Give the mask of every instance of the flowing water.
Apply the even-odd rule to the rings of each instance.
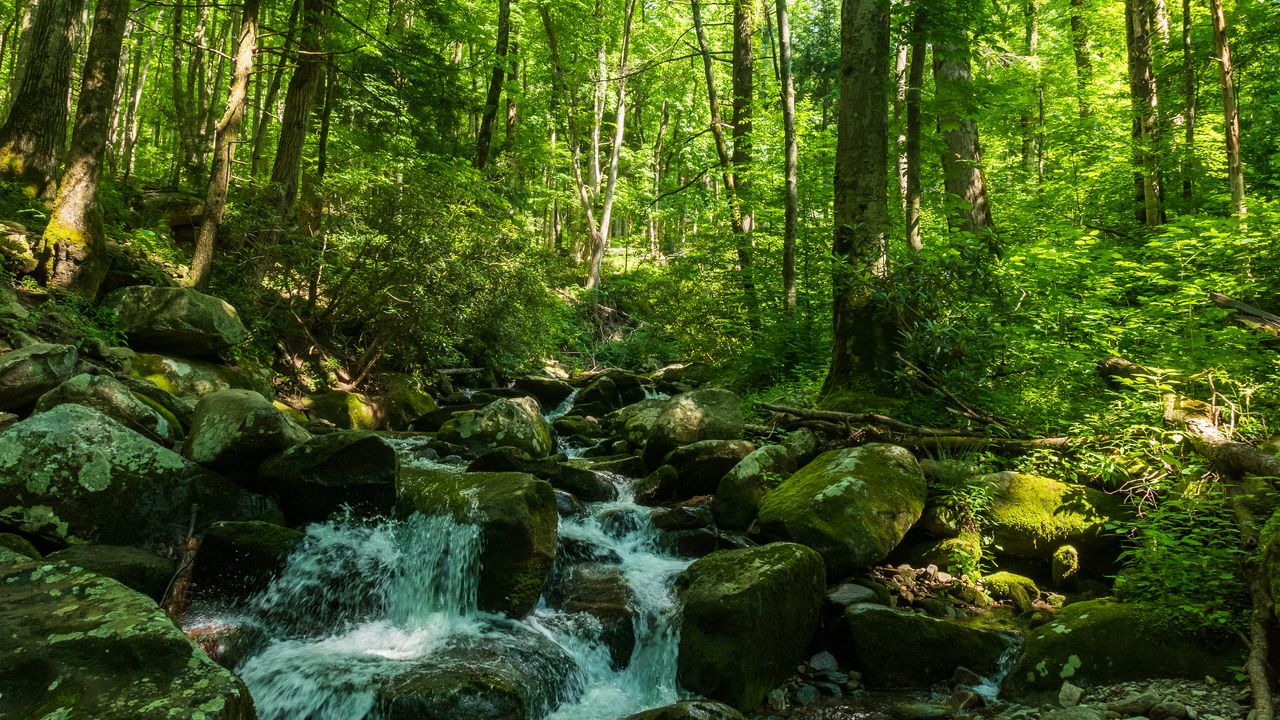
[[[559,537],[620,573],[628,587],[636,643],[628,663],[615,670],[598,622],[589,616],[552,609],[544,600],[528,618],[518,621],[480,612],[476,605],[481,540],[478,525],[455,522],[452,518],[412,516],[405,520],[341,518],[310,526],[305,540],[291,556],[284,572],[233,616],[225,614],[220,620],[267,638],[261,648],[236,668],[252,692],[261,720],[355,720],[378,717],[379,687],[472,648],[528,647],[530,639],[553,643],[558,657],[571,659],[572,668],[538,668],[547,679],[530,714],[558,720],[607,720],[676,701],[677,622],[670,584],[689,563],[660,551],[647,508],[633,502],[629,481],[618,477],[620,500],[587,505],[584,514],[560,520]]]

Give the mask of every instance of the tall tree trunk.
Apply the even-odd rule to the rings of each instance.
[[[1080,118],[1086,118],[1091,115],[1090,90],[1093,75],[1092,54],[1086,0],[1070,0],[1070,21],[1074,60],[1076,72],[1078,110]]]
[[[660,195],[663,163],[662,158],[665,137],[669,123],[669,102],[664,98],[662,107],[660,124],[653,148],[652,173],[653,180],[652,185],[653,200],[650,206],[649,216],[650,242],[650,252],[652,257],[659,259],[662,255],[662,245],[661,241],[662,221],[658,204],[658,199]]]
[[[156,39],[160,26],[162,13],[158,13],[149,33],[147,49],[141,59],[141,65],[135,74],[125,119],[125,127],[122,135],[120,155],[124,178],[127,182],[134,169],[135,152],[139,129],[140,119],[139,111],[149,69],[154,53]]]
[[[591,197],[593,201],[600,192],[603,175],[600,162],[601,148],[601,134],[605,110],[607,89],[607,56],[605,47],[602,43],[597,52],[597,62],[598,68],[596,80],[594,87],[594,108],[591,141],[589,172]]]
[[[1240,134],[1239,115],[1236,97],[1233,67],[1222,0],[1209,0],[1213,21],[1216,59],[1219,65],[1223,99],[1228,178],[1231,196],[1233,214],[1241,218],[1246,214],[1245,187],[1240,148]]]
[[[1043,182],[1043,170],[1041,163],[1040,139],[1042,131],[1036,120],[1043,90],[1038,58],[1039,36],[1039,0],[1026,0],[1025,13],[1024,53],[1027,61],[1035,73],[1036,80],[1033,92],[1036,98],[1031,107],[1024,108],[1020,116],[1020,123],[1022,134],[1021,164],[1024,172],[1035,177],[1038,186]]]
[[[286,228],[298,191],[301,162],[312,107],[323,69],[324,62],[320,53],[320,33],[325,5],[324,0],[304,0],[297,65],[287,87],[280,134],[271,179],[275,194],[276,214],[280,229]]]
[[[518,120],[518,101],[515,94],[508,92],[506,98],[505,137],[505,144],[508,150],[514,147]],[[518,42],[513,40],[510,44],[509,63],[507,72],[508,81],[513,87],[519,85],[520,79],[520,58]]]
[[[508,53],[510,30],[510,0],[499,0],[499,12],[497,29],[496,54],[476,143],[476,154],[472,165],[478,169],[483,169],[488,163],[494,125],[498,112],[504,76],[509,62]]]
[[[104,152],[110,123],[111,103],[115,89],[124,34],[129,14],[129,0],[98,0],[79,97],[74,128],[66,165],[51,215],[43,236],[40,251],[42,273],[49,288],[75,291],[91,298],[95,296],[106,273],[106,241],[97,204]]]
[[[254,56],[256,49],[259,0],[244,0],[240,30],[237,41],[233,71],[225,110],[214,131],[213,157],[203,219],[196,240],[190,279],[195,288],[202,290],[208,287],[218,230],[224,215],[235,147],[239,137],[240,127],[246,112],[249,79],[252,72]]]
[[[1151,4],[1149,9],[1150,15],[1149,19],[1151,32],[1155,33],[1160,41],[1162,47],[1166,47],[1171,43],[1170,23],[1169,14],[1166,0],[1148,0]]]
[[[969,42],[967,29],[951,27],[940,30],[951,37],[937,39],[934,46],[934,71],[937,101],[939,106],[938,125],[946,146],[942,158],[945,188],[956,208],[948,214],[949,226],[985,238],[990,249],[998,258],[1000,251],[992,233],[993,223],[987,199],[978,130],[974,114]]]
[[[0,130],[0,176],[20,181],[32,195],[44,199],[54,198],[65,144],[73,55],[81,27],[84,0],[40,0],[34,9],[30,27],[22,43],[25,52],[20,56],[14,83],[15,90],[7,118]]]
[[[911,40],[911,54],[907,80],[906,105],[906,128],[905,151],[906,160],[905,207],[904,217],[907,242],[914,251],[919,252],[923,247],[920,228],[921,210],[921,171],[922,163],[921,146],[922,116],[921,99],[927,49],[926,9],[917,7],[913,21]]]
[[[759,0],[734,0],[734,36],[732,56],[733,124],[732,132],[733,144],[732,162],[742,229],[738,237],[738,255],[748,323],[753,330],[759,328],[760,314],[754,272],[753,254],[754,212],[748,205],[750,197],[750,166],[752,161],[753,85],[753,37]]]
[[[294,0],[288,21],[288,27],[280,53],[280,59],[271,75],[256,127],[253,136],[250,170],[251,174],[256,176],[259,172],[260,163],[263,153],[264,141],[267,127],[274,114],[273,110],[283,78],[284,71],[290,61],[298,25],[298,17],[303,0]]]
[[[796,268],[795,264],[798,223],[798,191],[797,176],[798,148],[795,117],[795,93],[792,69],[791,38],[787,0],[776,0],[781,99],[784,130],[784,179],[785,185],[784,208],[783,264],[782,268],[784,309],[789,319],[795,316],[797,304]]]
[[[1129,41],[1129,68],[1134,117],[1134,162],[1136,169],[1135,190],[1137,219],[1149,228],[1163,224],[1164,216],[1162,190],[1158,162],[1159,133],[1158,120],[1158,93],[1153,65],[1146,0],[1126,0],[1127,33]]]
[[[842,0],[839,112],[834,191],[834,224],[833,253],[840,263],[833,272],[833,345],[831,365],[821,394],[828,398],[852,384],[859,375],[875,375],[887,366],[891,345],[875,294],[887,279],[885,259],[889,219],[886,177],[888,173],[888,122],[890,47],[888,0]]]
[[[1182,14],[1183,20],[1182,37],[1184,94],[1184,140],[1182,170],[1182,194],[1184,201],[1190,202],[1194,195],[1194,183],[1192,174],[1196,166],[1195,147],[1195,130],[1197,110],[1197,90],[1192,39],[1192,23],[1191,0],[1182,0]]]

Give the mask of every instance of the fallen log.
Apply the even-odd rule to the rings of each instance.
[[[1235,441],[1218,426],[1216,410],[1209,404],[1172,393],[1164,395],[1164,409],[1163,416],[1167,425],[1184,430],[1193,448],[1204,457],[1220,472],[1234,476],[1247,474],[1265,477],[1280,477],[1280,458],[1251,445]]]
[[[1233,319],[1240,324],[1250,329],[1274,335],[1280,335],[1280,316],[1274,314],[1240,301],[1234,299],[1222,293],[1211,291],[1207,294],[1210,301],[1215,305],[1222,308],[1236,311]]]
[[[766,403],[757,403],[757,407],[803,419],[816,420],[838,424],[857,424],[880,425],[902,433],[924,436],[971,437],[987,437],[983,434],[966,429],[950,428],[946,429],[932,428],[910,424],[879,413],[851,413],[803,408]]]

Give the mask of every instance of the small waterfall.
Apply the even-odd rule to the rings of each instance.
[[[646,400],[666,400],[671,398],[670,394],[658,391],[655,386],[649,385],[643,385],[642,388]]]
[[[572,408],[580,392],[579,388],[574,388],[566,398],[558,405],[543,416],[546,422],[550,423],[557,419],[566,415]]]

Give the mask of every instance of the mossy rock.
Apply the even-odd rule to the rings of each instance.
[[[1017,702],[1035,703],[1055,697],[1064,679],[1082,687],[1161,678],[1200,680],[1208,676],[1227,681],[1242,662],[1246,650],[1238,638],[1229,633],[1210,634],[1189,629],[1193,625],[1169,619],[1167,612],[1156,612],[1153,608],[1103,599],[1068,605],[1026,637],[1016,663],[1002,684],[1001,695]]]
[[[271,385],[251,370],[201,361],[149,353],[138,353],[133,360],[131,370],[134,377],[151,383],[165,392],[178,397],[190,403],[194,403],[204,396],[221,390],[234,389],[255,390],[269,397],[272,391]]]
[[[373,430],[379,428],[384,422],[385,412],[382,406],[373,400],[361,394],[338,390],[332,390],[310,396],[305,403],[307,414],[311,419],[325,421],[340,429],[349,430]]]
[[[792,474],[796,468],[792,451],[781,445],[767,445],[752,452],[731,468],[720,480],[715,491],[712,507],[716,522],[721,527],[738,530],[746,530],[756,517],[760,502],[767,493]]]
[[[915,567],[924,567],[934,565],[955,576],[973,572],[978,568],[984,555],[980,534],[965,532],[956,537],[937,539],[925,539],[910,545],[906,544],[894,551],[891,557]]]
[[[202,540],[194,565],[193,580],[196,592],[203,597],[238,600],[266,588],[270,581],[284,569],[288,557],[305,538],[303,532],[271,523],[258,521],[216,522],[208,528]]]
[[[0,523],[20,530],[25,535],[61,545],[82,542],[164,548],[179,544],[187,534],[192,504],[199,504],[197,531],[218,520],[279,518],[272,501],[243,489],[94,410],[77,404],[64,404],[17,423],[0,434]]]
[[[586,461],[559,462],[548,459],[534,459],[520,449],[509,447],[499,447],[483,454],[468,466],[468,472],[520,472],[530,474],[548,482],[556,489],[570,493],[580,500],[588,502],[600,502],[611,501],[617,498],[617,486],[603,474],[594,471]]]
[[[913,455],[905,449],[894,445],[874,443],[823,453],[767,494],[759,505],[758,523],[763,536],[805,544],[821,553],[831,577],[844,577],[883,560],[901,541],[922,513],[927,492],[923,476]]]
[[[267,458],[309,440],[309,433],[274,407],[271,402],[256,392],[247,390],[224,390],[203,397],[197,405],[183,453],[188,459],[217,470],[250,474]]]
[[[186,720],[255,720],[253,703],[243,683],[194,646],[153,601],[117,582],[68,563],[26,560],[0,563],[0,648],[0,718],[64,718],[68,720],[136,720],[140,718],[182,718]]]
[[[157,602],[161,601],[175,573],[175,564],[170,560],[140,548],[112,545],[78,544],[50,554],[44,559],[49,562],[63,562],[115,580],[129,588],[145,595]]]
[[[657,420],[669,405],[669,400],[659,399],[645,399],[607,414],[600,422],[608,435],[625,440],[635,447],[642,447],[650,435]]]
[[[683,607],[678,660],[678,679],[684,688],[727,704],[745,713],[759,705],[769,691],[789,677],[803,657],[817,626],[827,579],[821,557],[809,548],[791,543],[775,543],[751,548],[715,552],[694,562],[677,580],[677,595]]]
[[[425,515],[453,514],[459,521],[479,523],[483,545],[478,593],[479,609],[521,618],[532,610],[542,593],[555,557],[557,542],[558,515],[554,492],[550,484],[525,473],[499,472],[462,473],[456,466],[403,467],[397,484],[399,509],[402,513],[419,512]]]
[[[221,299],[187,288],[140,286],[130,286],[112,292],[105,299],[105,305],[115,309],[119,328],[127,333],[131,348],[198,357],[215,356],[243,342],[247,334],[235,308]]]
[[[959,666],[984,675],[992,675],[998,670],[1002,656],[1014,646],[1014,638],[1003,633],[889,608],[879,604],[859,603],[847,607],[841,617],[841,625],[847,645],[847,659],[851,668],[861,672],[865,683],[870,687],[885,688],[926,687],[950,679]]]
[[[538,375],[530,375],[517,378],[513,381],[513,387],[537,399],[543,410],[548,412],[557,408],[573,393],[574,389],[569,383],[559,379]]]
[[[663,410],[654,421],[651,431],[646,441],[642,455],[647,465],[652,468],[661,464],[669,453],[679,447],[705,440],[731,440],[740,438],[744,428],[744,415],[740,399],[730,391],[719,389],[706,389],[685,393],[667,401]]]
[[[1063,544],[1071,544],[1082,550],[1092,550],[1116,544],[1118,538],[1104,526],[1127,515],[1121,499],[1097,490],[1044,477],[1014,472],[1002,472],[980,477],[978,481],[989,483],[996,493],[989,514],[987,528],[993,535],[1000,554],[1018,558],[1048,561],[1053,551]]]
[[[388,514],[395,506],[395,484],[399,471],[399,458],[394,448],[379,435],[365,431],[341,431],[314,437],[266,460],[258,469],[256,489],[277,498],[288,523],[295,525],[323,521],[345,506],[366,514]]]
[[[636,600],[620,565],[586,562],[571,565],[549,588],[545,598],[549,606],[571,613],[584,613],[594,618],[600,625],[600,638],[608,648],[614,669],[620,670],[628,664],[635,646]]]
[[[522,450],[535,458],[545,457],[555,451],[555,444],[550,428],[544,419],[536,401],[530,397],[496,399],[479,410],[462,412],[455,415],[439,429],[438,439],[463,446],[476,453],[497,447],[512,447]]]
[[[663,462],[676,470],[675,481],[658,488],[658,497],[665,499],[685,500],[693,497],[715,493],[722,478],[732,469],[756,449],[755,445],[745,440],[704,440],[679,447],[669,453]]]
[[[174,416],[130,391],[126,385],[112,377],[101,375],[80,374],[70,378],[43,395],[36,404],[35,412],[43,412],[63,403],[76,403],[99,411],[115,419],[127,427],[168,446],[183,438],[183,429]]]
[[[1071,586],[1075,581],[1081,569],[1080,552],[1072,545],[1063,545],[1055,550],[1052,556],[1051,577],[1055,588],[1063,588]]]
[[[732,707],[718,702],[703,700],[689,700],[627,716],[624,720],[745,720],[744,716]]]
[[[0,355],[0,410],[24,410],[37,401],[42,395],[56,387],[71,376],[77,359],[77,352],[74,346],[43,343],[36,343]]]
[[[1019,614],[1029,612],[1033,607],[1034,601],[1039,598],[1040,590],[1034,581],[1027,577],[1008,572],[1001,571],[987,575],[982,578],[982,584],[986,591],[993,599],[1006,601],[1010,602]]]
[[[28,558],[38,560],[42,558],[42,555],[36,547],[29,541],[25,538],[19,535],[11,533],[0,533],[0,547],[14,552]]]
[[[434,398],[422,390],[418,383],[409,375],[401,373],[384,373],[378,376],[378,381],[381,387],[381,406],[385,417],[384,427],[394,430],[403,430],[408,428],[412,421],[437,409],[437,405]]]

